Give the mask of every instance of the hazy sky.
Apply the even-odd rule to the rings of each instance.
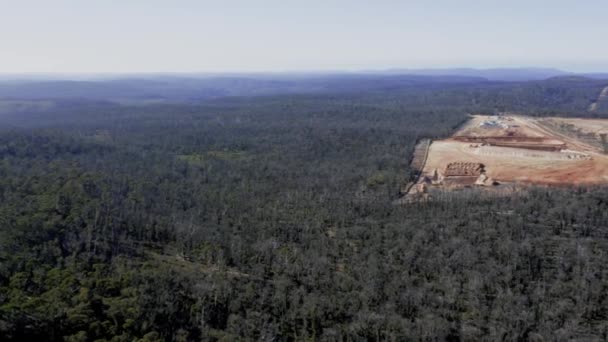
[[[608,0],[452,0],[401,1],[277,0],[220,0],[0,0],[0,72],[189,72],[329,70],[404,68],[537,66],[558,67],[576,71],[608,70]]]

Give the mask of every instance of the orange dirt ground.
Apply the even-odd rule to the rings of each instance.
[[[556,123],[568,123],[585,132],[599,134],[608,130],[608,120],[565,119],[559,118],[541,119],[519,116],[486,116],[476,115],[451,138],[432,142],[419,182],[433,187],[450,189],[454,186],[446,172],[449,163],[479,163],[485,166],[485,174],[476,183],[477,185],[492,186],[493,182],[515,184],[572,185],[608,184],[608,157],[597,144],[590,144],[578,139],[573,135],[554,129]],[[552,125],[544,124],[543,120],[552,120]]]

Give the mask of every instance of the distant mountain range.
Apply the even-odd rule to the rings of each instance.
[[[26,100],[45,99],[80,99],[118,101],[126,99],[142,101],[196,101],[229,96],[257,96],[287,94],[333,93],[394,90],[410,87],[429,87],[441,85],[480,83],[487,82],[484,78],[461,76],[384,75],[347,74],[340,75],[308,76],[255,77],[235,76],[190,78],[181,76],[141,76],[137,79],[129,78],[106,80],[34,80],[0,81],[0,99],[22,99]]]
[[[502,81],[509,82],[530,81],[543,80],[555,77],[564,76],[574,76],[574,75],[597,79],[608,79],[608,73],[576,73],[553,68],[499,68],[485,69],[463,68],[448,68],[444,69],[392,69],[381,72],[387,74],[405,74],[414,75],[437,76],[441,75],[446,76],[456,76],[478,77],[486,79],[490,81]]]
[[[422,75],[432,76],[445,75],[453,75],[484,78],[491,81],[519,81],[542,80],[558,76],[569,75],[573,73],[551,68],[502,68],[484,69],[462,68],[448,68],[446,69],[395,69],[387,70],[386,73],[391,74],[399,74]]]
[[[352,72],[340,71],[284,72],[258,72],[210,73],[192,73],[172,72],[127,74],[111,73],[83,73],[79,74],[59,73],[44,73],[0,74],[0,82],[13,81],[55,81],[60,80],[83,81],[107,81],[125,79],[140,79],[151,80],[174,79],[246,78],[251,79],[296,80],[316,78],[327,78],[343,76],[382,75],[403,76],[407,75],[418,76],[454,76],[483,78],[490,81],[523,81],[542,80],[558,76],[566,76],[577,75],[592,78],[608,79],[608,72],[578,73],[552,68],[527,67],[525,68],[490,68],[486,69],[476,68],[441,68],[412,69],[402,68],[353,71]]]
[[[550,68],[513,68],[479,69],[456,68],[454,69],[395,69],[380,71],[317,73],[190,74],[176,73],[109,75],[62,75],[42,74],[20,75],[0,75],[0,99],[87,99],[117,101],[127,100],[144,101],[196,101],[229,96],[251,96],[285,94],[335,93],[370,91],[387,91],[413,87],[431,87],[467,84],[480,84],[535,81],[569,77],[585,81],[583,77],[608,80],[608,73],[578,74]]]

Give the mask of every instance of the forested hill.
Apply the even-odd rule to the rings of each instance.
[[[487,83],[485,79],[480,77],[454,76],[391,75],[357,74],[337,74],[332,75],[268,76],[261,75],[257,76],[178,77],[174,76],[149,76],[145,78],[125,78],[110,80],[24,80],[0,81],[0,99],[26,100],[39,99],[78,99],[124,101],[148,101],[189,102],[229,96],[251,96],[285,94],[322,93],[344,93],[360,91],[383,90],[417,87],[434,87],[452,84]]]
[[[497,111],[508,111],[532,115],[547,116],[551,115],[568,116],[587,116],[600,117],[608,115],[608,103],[601,103],[593,113],[588,110],[591,103],[595,102],[602,91],[608,84],[608,80],[599,80],[576,76],[563,76],[540,81],[497,84],[498,85],[474,85],[462,87],[448,91],[446,102],[453,101],[453,97],[459,97],[459,103],[472,109],[480,109],[492,114],[492,110]]]
[[[51,108],[60,108],[70,111],[79,106],[103,105],[148,106],[173,104],[198,105],[222,98],[292,95],[299,96],[307,94],[313,97],[337,96],[355,98],[375,94],[381,98],[408,98],[407,102],[425,106],[448,105],[484,112],[513,111],[537,115],[559,114],[564,115],[585,115],[600,116],[608,113],[607,101],[600,101],[592,113],[587,113],[590,106],[608,84],[608,80],[596,79],[579,76],[561,76],[543,80],[519,82],[506,82],[490,81],[477,77],[454,76],[392,75],[357,74],[353,75],[330,75],[252,78],[233,77],[193,78],[159,77],[152,79],[128,79],[85,81],[0,81],[0,114],[11,114],[27,112],[43,112]]]
[[[404,206],[392,205],[401,185],[414,174],[407,165],[416,141],[422,137],[446,137],[474,110],[524,110],[537,115],[575,114],[592,115],[584,109],[606,82],[566,78],[513,84],[458,84],[337,93],[223,98],[201,103],[122,105],[104,100],[7,101],[0,119],[0,341],[91,341],[376,340],[533,340],[605,340],[608,336],[608,254],[608,188],[534,189],[507,197],[463,196]]]

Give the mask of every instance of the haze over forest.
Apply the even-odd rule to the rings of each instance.
[[[608,341],[608,51],[605,1],[357,1],[143,1],[0,1],[0,341]]]

